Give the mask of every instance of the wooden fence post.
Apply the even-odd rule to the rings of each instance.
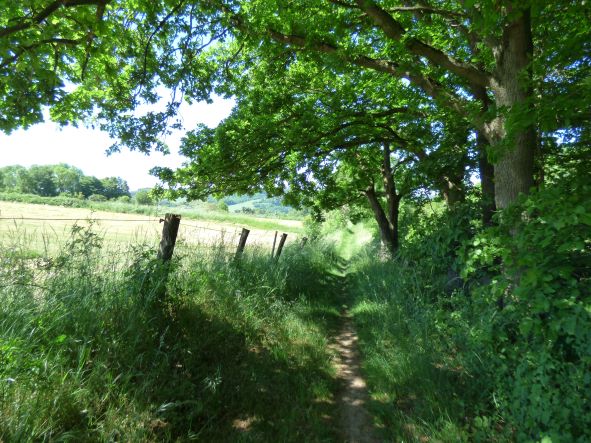
[[[238,259],[241,255],[243,253],[250,230],[243,228],[242,231],[239,242],[235,257],[235,259]]]
[[[274,239],[273,244],[271,256],[272,259],[274,256],[276,244],[278,233],[278,231],[275,231]]]
[[[155,289],[158,299],[162,301],[166,294],[166,282],[168,278],[169,268],[168,263],[171,259],[173,254],[181,218],[180,215],[172,214],[166,214],[165,219],[161,219],[160,222],[164,222],[162,233],[162,236],[157,257],[158,259],[162,260],[164,264],[162,277],[158,282],[157,286]]]
[[[277,252],[275,258],[277,260],[278,260],[282,252],[287,236],[287,234],[285,233],[283,233],[280,239],[279,244],[277,248]]]
[[[161,219],[164,223],[162,232],[162,236],[157,257],[159,259],[165,262],[170,261],[172,257],[180,223],[181,216],[174,214],[166,214],[165,219]]]

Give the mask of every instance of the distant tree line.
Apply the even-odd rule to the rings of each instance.
[[[93,176],[87,176],[80,169],[67,164],[61,163],[56,165],[34,165],[29,168],[17,165],[0,168],[0,191],[39,195],[47,197],[60,196],[70,196],[95,200],[127,198],[131,197],[127,182],[119,177],[109,177],[100,179]]]

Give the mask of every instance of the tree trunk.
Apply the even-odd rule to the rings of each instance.
[[[497,108],[501,113],[505,110],[529,113],[533,112],[531,100],[533,94],[531,64],[533,49],[530,14],[529,9],[525,9],[522,14],[518,16],[504,29],[502,41],[494,50],[496,65],[492,87]],[[495,190],[495,200],[497,208],[502,209],[510,205],[522,193],[527,194],[534,183],[533,176],[536,135],[535,125],[530,123],[508,135],[505,116],[500,115],[486,125],[486,135],[492,146],[502,142],[500,159],[494,164]]]
[[[449,208],[451,208],[457,204],[465,201],[465,192],[460,180],[450,178],[450,177],[445,176],[442,177],[440,186],[441,192]]]
[[[398,224],[399,212],[399,208],[401,197],[397,192],[391,164],[391,151],[389,143],[383,143],[383,151],[382,174],[388,209],[388,215],[389,227],[392,234],[394,249],[397,249],[399,245]]]
[[[388,248],[389,251],[394,252],[398,249],[398,236],[394,234],[393,230],[387,216],[380,203],[374,187],[372,184],[371,186],[366,189],[364,193],[369,201],[371,208],[374,214],[374,217],[378,224],[380,232],[380,237],[383,245]],[[396,225],[397,223],[397,216],[396,218]]]

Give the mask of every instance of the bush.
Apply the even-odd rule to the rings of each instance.
[[[498,219],[498,227],[490,229],[474,239],[466,253],[465,276],[488,274],[493,282],[474,291],[474,302],[482,306],[498,306],[497,312],[490,317],[483,336],[493,352],[497,374],[497,399],[504,414],[515,426],[518,440],[538,440],[548,436],[554,441],[589,441],[591,437],[591,412],[588,407],[588,394],[591,390],[591,249],[591,185],[581,180],[540,189],[503,212]]]
[[[140,190],[135,193],[134,198],[137,204],[144,205],[152,205],[153,203],[153,199],[148,190]]]
[[[95,202],[103,202],[107,201],[107,198],[105,196],[98,194],[93,194],[88,197],[89,202],[90,201]]]
[[[127,203],[125,204],[131,203],[131,197],[126,195],[125,196],[121,196],[117,198],[117,201],[123,203]]]
[[[222,200],[219,200],[217,203],[217,209],[224,212],[229,212],[229,208],[227,203]]]

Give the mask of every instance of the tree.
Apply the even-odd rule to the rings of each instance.
[[[19,182],[20,191],[24,193],[37,194],[37,195],[49,197],[58,195],[58,194],[53,167],[49,166],[39,166],[35,165],[30,167],[28,171],[21,171],[19,175]]]
[[[84,175],[81,170],[72,166],[63,163],[58,165],[53,166],[53,169],[55,178],[55,182],[58,194],[67,194],[74,195],[80,192],[80,181]]]
[[[128,185],[126,181],[118,177],[109,177],[101,180],[102,187],[103,191],[102,195],[103,195],[108,199],[116,199],[122,196],[130,196],[129,189]]]
[[[521,193],[528,193],[541,166],[535,159],[540,130],[556,131],[588,125],[589,79],[589,29],[575,18],[589,13],[587,4],[565,0],[543,3],[530,1],[452,2],[437,0],[412,5],[388,0],[362,0],[293,2],[282,0],[214,0],[200,3],[182,1],[68,0],[54,2],[37,0],[24,5],[10,1],[0,32],[0,57],[7,76],[3,76],[1,124],[5,131],[41,120],[42,105],[50,104],[52,118],[64,124],[90,117],[119,141],[117,145],[143,150],[166,148],[157,136],[167,130],[181,100],[205,99],[215,87],[223,92],[220,79],[231,80],[245,59],[236,55],[255,53],[269,59],[281,59],[286,65],[304,56],[336,75],[355,69],[372,70],[392,79],[404,79],[442,108],[469,120],[478,137],[485,194],[493,190],[487,159],[493,159],[495,201],[500,209],[506,207]],[[158,86],[169,87],[174,93],[164,111],[137,115],[132,112],[141,102],[156,103]],[[66,82],[79,86],[69,93],[64,90]]]
[[[138,190],[134,195],[134,198],[137,204],[146,205],[152,205],[153,203],[153,199],[151,195],[150,194],[149,190],[145,189],[140,189],[142,190]]]
[[[97,178],[93,176],[82,176],[79,183],[81,194],[86,198],[90,197],[92,195],[102,195],[104,191],[102,182]]]
[[[0,188],[6,191],[11,192],[19,192],[19,176],[21,176],[26,169],[25,167],[18,165],[13,166],[7,166],[0,169],[1,173],[1,179]]]
[[[234,78],[233,92],[237,98],[237,105],[230,117],[214,130],[203,126],[188,134],[182,145],[182,152],[193,160],[180,170],[158,169],[160,177],[176,190],[174,197],[185,196],[199,199],[211,194],[220,196],[236,193],[252,194],[264,190],[269,196],[282,195],[290,205],[331,209],[347,204],[369,204],[380,230],[383,242],[391,250],[398,248],[398,216],[400,199],[419,187],[439,190],[451,206],[462,200],[467,162],[467,131],[465,126],[441,115],[422,97],[399,83],[388,81],[376,73],[362,71],[340,75],[337,80],[313,63],[297,60],[288,67],[260,59]],[[458,127],[454,130],[443,131],[453,124]],[[271,74],[282,72],[281,79]]]

